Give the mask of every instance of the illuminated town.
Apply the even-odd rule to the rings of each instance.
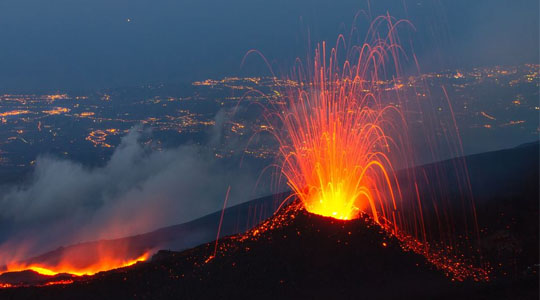
[[[90,157],[102,162],[106,161],[123,136],[135,125],[142,124],[153,131],[152,140],[147,141],[155,150],[175,146],[187,141],[210,147],[217,158],[226,158],[239,151],[256,159],[270,159],[274,154],[275,148],[272,144],[252,143],[248,145],[247,140],[266,127],[260,118],[243,118],[238,108],[253,109],[252,103],[279,99],[282,88],[295,84],[295,82],[268,78],[244,78],[228,77],[220,80],[209,79],[193,82],[191,86],[181,92],[177,92],[163,84],[124,89],[102,91],[88,94],[71,94],[65,93],[36,95],[20,94],[5,94],[0,97],[0,120],[4,129],[0,133],[0,164],[5,179],[10,180],[9,174],[21,175],[31,169],[39,152],[86,162]],[[407,83],[395,83],[392,88],[413,89],[419,82],[426,81],[431,89],[434,97],[443,97],[436,93],[441,86],[445,86],[454,105],[455,116],[466,146],[468,138],[489,140],[501,134],[510,135],[522,142],[535,139],[539,133],[538,122],[538,93],[539,65],[528,64],[517,66],[500,66],[430,73],[417,77],[409,77]],[[219,144],[208,143],[210,135],[215,134],[216,116],[221,110],[224,115],[222,138]],[[230,148],[230,139],[238,139],[241,146],[237,148]],[[469,149],[469,153],[488,149]],[[428,96],[418,92],[419,99]]]

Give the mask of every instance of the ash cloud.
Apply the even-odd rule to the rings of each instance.
[[[149,133],[136,126],[125,136],[106,165],[90,169],[79,163],[43,155],[37,159],[35,170],[30,181],[26,184],[8,188],[0,197],[0,264],[15,259],[20,259],[45,252],[60,246],[91,240],[120,237],[149,231],[168,225],[183,223],[221,209],[227,188],[231,186],[229,206],[256,197],[253,191],[259,172],[256,168],[239,167],[216,159],[211,151],[196,145],[183,145],[177,148],[155,151],[140,142],[141,137]],[[264,188],[260,188],[258,194],[269,193]]]

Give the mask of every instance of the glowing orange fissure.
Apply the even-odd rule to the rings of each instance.
[[[78,267],[67,264],[60,263],[60,264],[52,266],[36,264],[28,264],[12,263],[7,265],[7,269],[0,273],[1,274],[9,272],[16,272],[28,270],[31,270],[43,275],[52,276],[63,273],[71,274],[76,276],[93,275],[100,272],[131,266],[139,262],[146,261],[151,254],[148,252],[134,259],[104,258],[91,265],[83,267]]]

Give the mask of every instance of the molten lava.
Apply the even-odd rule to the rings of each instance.
[[[73,264],[68,260],[66,259],[55,265],[50,265],[46,263],[41,264],[39,263],[32,264],[16,263],[8,264],[5,269],[1,274],[9,272],[18,272],[27,270],[31,270],[42,275],[53,276],[59,274],[70,274],[78,276],[89,275],[93,275],[99,272],[130,266],[142,261],[146,261],[151,253],[147,252],[137,258],[129,259],[111,256],[102,256],[90,264],[82,265]]]
[[[407,57],[396,33],[398,25],[411,23],[404,20],[397,21],[388,15],[374,19],[363,43],[347,47],[344,36],[339,36],[335,47],[328,51],[325,43],[316,47],[313,58],[308,57],[305,65],[298,59],[288,81],[293,83],[282,92],[284,96],[277,101],[270,101],[271,107],[266,115],[269,131],[279,142],[280,169],[289,186],[308,212],[337,219],[348,220],[357,218],[365,212],[387,232],[401,240],[407,249],[423,255],[440,268],[447,270],[459,280],[464,272],[487,281],[487,272],[472,267],[457,271],[457,266],[463,266],[461,249],[478,254],[468,242],[478,231],[474,205],[465,161],[459,161],[452,169],[429,171],[414,168],[420,155],[416,153],[422,147],[427,148],[433,161],[440,160],[437,155],[438,147],[449,149],[458,157],[463,153],[450,101],[446,98],[451,114],[451,122],[443,123],[440,115],[432,116],[433,102],[409,96],[427,95],[416,90],[422,88],[422,82],[406,84],[414,93],[405,95],[400,57]],[[446,179],[452,176],[456,178],[459,191],[458,199],[447,190]],[[457,215],[452,215],[453,202],[461,201],[462,211]],[[420,146],[413,145],[412,134],[425,139]],[[410,127],[411,122],[420,129],[413,133]],[[398,175],[397,168],[408,170]],[[345,59],[339,56],[339,52],[346,52]],[[438,141],[438,135],[443,136],[443,142]]]
[[[286,101],[277,105],[275,112],[271,117],[277,117],[281,126],[272,126],[279,129],[273,132],[279,141],[282,160],[282,171],[295,195],[301,200],[307,210],[313,213],[338,219],[352,219],[358,217],[360,211],[368,211],[377,222],[382,224],[384,219],[398,222],[392,212],[397,209],[396,198],[394,190],[399,189],[397,179],[392,176],[394,169],[389,156],[398,145],[388,133],[398,127],[404,128],[402,113],[395,105],[383,104],[380,98],[381,89],[378,85],[381,81],[378,75],[384,65],[388,52],[394,51],[394,45],[390,42],[393,34],[393,26],[387,39],[377,39],[374,44],[369,44],[353,49],[357,53],[352,60],[347,59],[339,66],[338,47],[332,49],[328,59],[325,42],[316,49],[312,74],[298,76],[300,84],[286,92]]]
[[[291,143],[282,146],[281,151],[285,158],[283,171],[291,187],[310,212],[339,219],[349,219],[356,218],[360,210],[370,209],[374,218],[377,222],[380,212],[386,217],[386,211],[377,209],[385,205],[384,201],[394,202],[393,184],[387,170],[393,169],[386,153],[390,142],[383,129],[385,115],[392,107],[381,108],[374,102],[375,108],[368,105],[374,98],[368,93],[358,93],[357,90],[365,90],[362,86],[356,86],[361,80],[339,81],[335,78],[325,79],[323,69],[315,78],[316,94],[298,93],[302,99],[299,107],[295,107],[284,119]]]

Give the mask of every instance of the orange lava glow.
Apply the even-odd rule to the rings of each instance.
[[[369,211],[376,222],[380,223],[384,220],[396,221],[391,213],[397,209],[395,193],[397,186],[396,179],[392,177],[393,167],[389,156],[396,142],[387,133],[387,128],[398,125],[402,118],[400,110],[395,105],[383,104],[379,97],[381,90],[377,85],[380,81],[376,72],[382,68],[387,52],[393,51],[393,45],[389,40],[393,32],[392,28],[387,39],[379,39],[373,44],[369,44],[353,49],[357,52],[353,60],[346,60],[339,67],[338,46],[327,52],[325,42],[315,50],[312,75],[307,76],[298,86],[288,91],[284,102],[277,107],[277,116],[282,126],[275,133],[280,144],[280,153],[283,160],[282,171],[290,187],[309,212],[338,219],[348,220],[358,217],[359,211]]]
[[[432,161],[442,160],[437,154],[439,149],[451,151],[454,157],[462,156],[463,150],[453,111],[446,90],[442,86],[451,115],[441,123],[441,115],[434,115],[433,100],[421,98],[430,93],[422,82],[405,84],[400,58],[410,59],[419,71],[415,55],[409,57],[400,42],[396,29],[402,25],[413,27],[407,20],[397,20],[388,15],[376,18],[372,23],[363,43],[347,45],[344,35],[339,36],[335,46],[329,49],[324,41],[315,48],[313,58],[309,56],[305,63],[298,58],[288,80],[295,83],[283,91],[278,101],[271,101],[266,118],[268,131],[278,141],[280,162],[278,167],[295,197],[301,200],[304,208],[311,213],[342,220],[356,219],[365,212],[389,234],[398,238],[406,249],[423,255],[432,263],[457,280],[472,278],[476,280],[488,280],[488,271],[462,262],[462,248],[471,252],[471,256],[479,254],[470,242],[479,232],[465,160],[461,160],[450,169],[428,173],[424,170],[415,168],[422,154],[414,150],[426,150]],[[459,186],[459,197],[451,196],[446,174],[454,174]],[[459,200],[463,210],[457,215],[452,215],[450,207]],[[419,146],[411,137],[412,134],[423,139]],[[462,231],[462,238],[455,233],[458,226]],[[407,92],[405,86],[414,88],[414,93]]]
[[[74,282],[73,280],[59,280],[61,281],[56,281],[48,282],[45,284],[44,285],[44,286],[59,285],[66,284],[70,284]]]
[[[100,272],[131,266],[139,262],[146,261],[151,254],[148,252],[134,259],[126,259],[117,257],[109,256],[100,257],[97,261],[89,265],[83,266],[77,266],[67,263],[69,262],[59,263],[58,265],[22,264],[13,263],[7,265],[7,269],[1,273],[12,272],[16,272],[28,270],[31,270],[40,274],[50,276],[65,273],[78,276],[89,275],[93,275]]]
[[[394,201],[392,190],[392,183],[388,172],[392,167],[387,155],[389,137],[385,135],[382,123],[386,120],[384,114],[393,107],[380,107],[374,102],[375,107],[369,106],[369,102],[374,101],[373,95],[368,93],[358,93],[357,90],[363,90],[362,80],[355,79],[344,81],[331,78],[327,79],[322,70],[315,78],[315,89],[319,90],[313,95],[301,93],[301,103],[299,107],[292,108],[293,112],[284,119],[292,144],[282,147],[282,153],[285,157],[284,173],[290,186],[302,201],[309,212],[344,220],[356,218],[360,210],[370,209],[374,218],[378,220],[379,212],[385,214],[386,210],[376,209],[386,205],[382,201]],[[385,193],[384,189],[390,193]]]

